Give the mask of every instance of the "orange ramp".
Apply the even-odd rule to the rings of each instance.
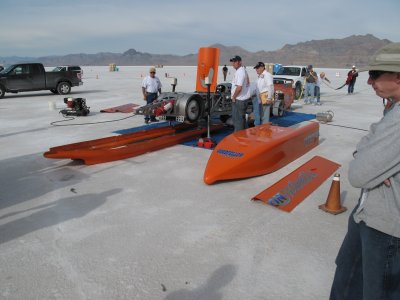
[[[100,112],[113,113],[117,112],[126,113],[131,113],[135,107],[139,106],[139,105],[131,103],[127,104],[126,104],[114,107],[104,109],[100,110]]]
[[[264,202],[286,212],[290,212],[335,172],[341,165],[319,156],[315,156],[310,160],[259,194],[252,198],[252,200],[259,200]]]

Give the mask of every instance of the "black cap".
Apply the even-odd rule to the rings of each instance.
[[[231,61],[229,62],[241,61],[242,60],[240,56],[237,55],[235,56],[229,60]]]
[[[255,65],[257,66],[254,66],[254,69],[259,69],[257,68],[264,67],[265,69],[265,64],[263,62],[259,62]]]
[[[308,65],[307,69],[309,69],[309,70],[313,68],[314,67],[310,64],[311,65]]]

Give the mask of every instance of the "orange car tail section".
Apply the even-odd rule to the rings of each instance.
[[[273,172],[279,169],[303,155],[319,144],[319,124],[315,122],[299,128],[289,128],[269,125],[271,124],[266,124],[243,130],[238,131],[224,138],[213,151],[207,164],[204,175],[204,182],[207,184],[212,184],[218,181],[244,178],[262,175]]]

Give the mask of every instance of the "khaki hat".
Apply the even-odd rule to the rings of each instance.
[[[154,72],[156,72],[156,68],[155,67],[152,67],[149,69],[149,73]]]
[[[360,69],[359,72],[373,70],[377,71],[400,72],[400,43],[392,43],[383,47],[376,52],[370,61],[368,66]]]

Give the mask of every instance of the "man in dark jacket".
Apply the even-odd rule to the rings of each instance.
[[[354,86],[356,81],[357,76],[358,78],[358,73],[355,66],[353,65],[351,70],[348,72],[347,77],[348,90],[348,94],[352,94],[354,90]]]

